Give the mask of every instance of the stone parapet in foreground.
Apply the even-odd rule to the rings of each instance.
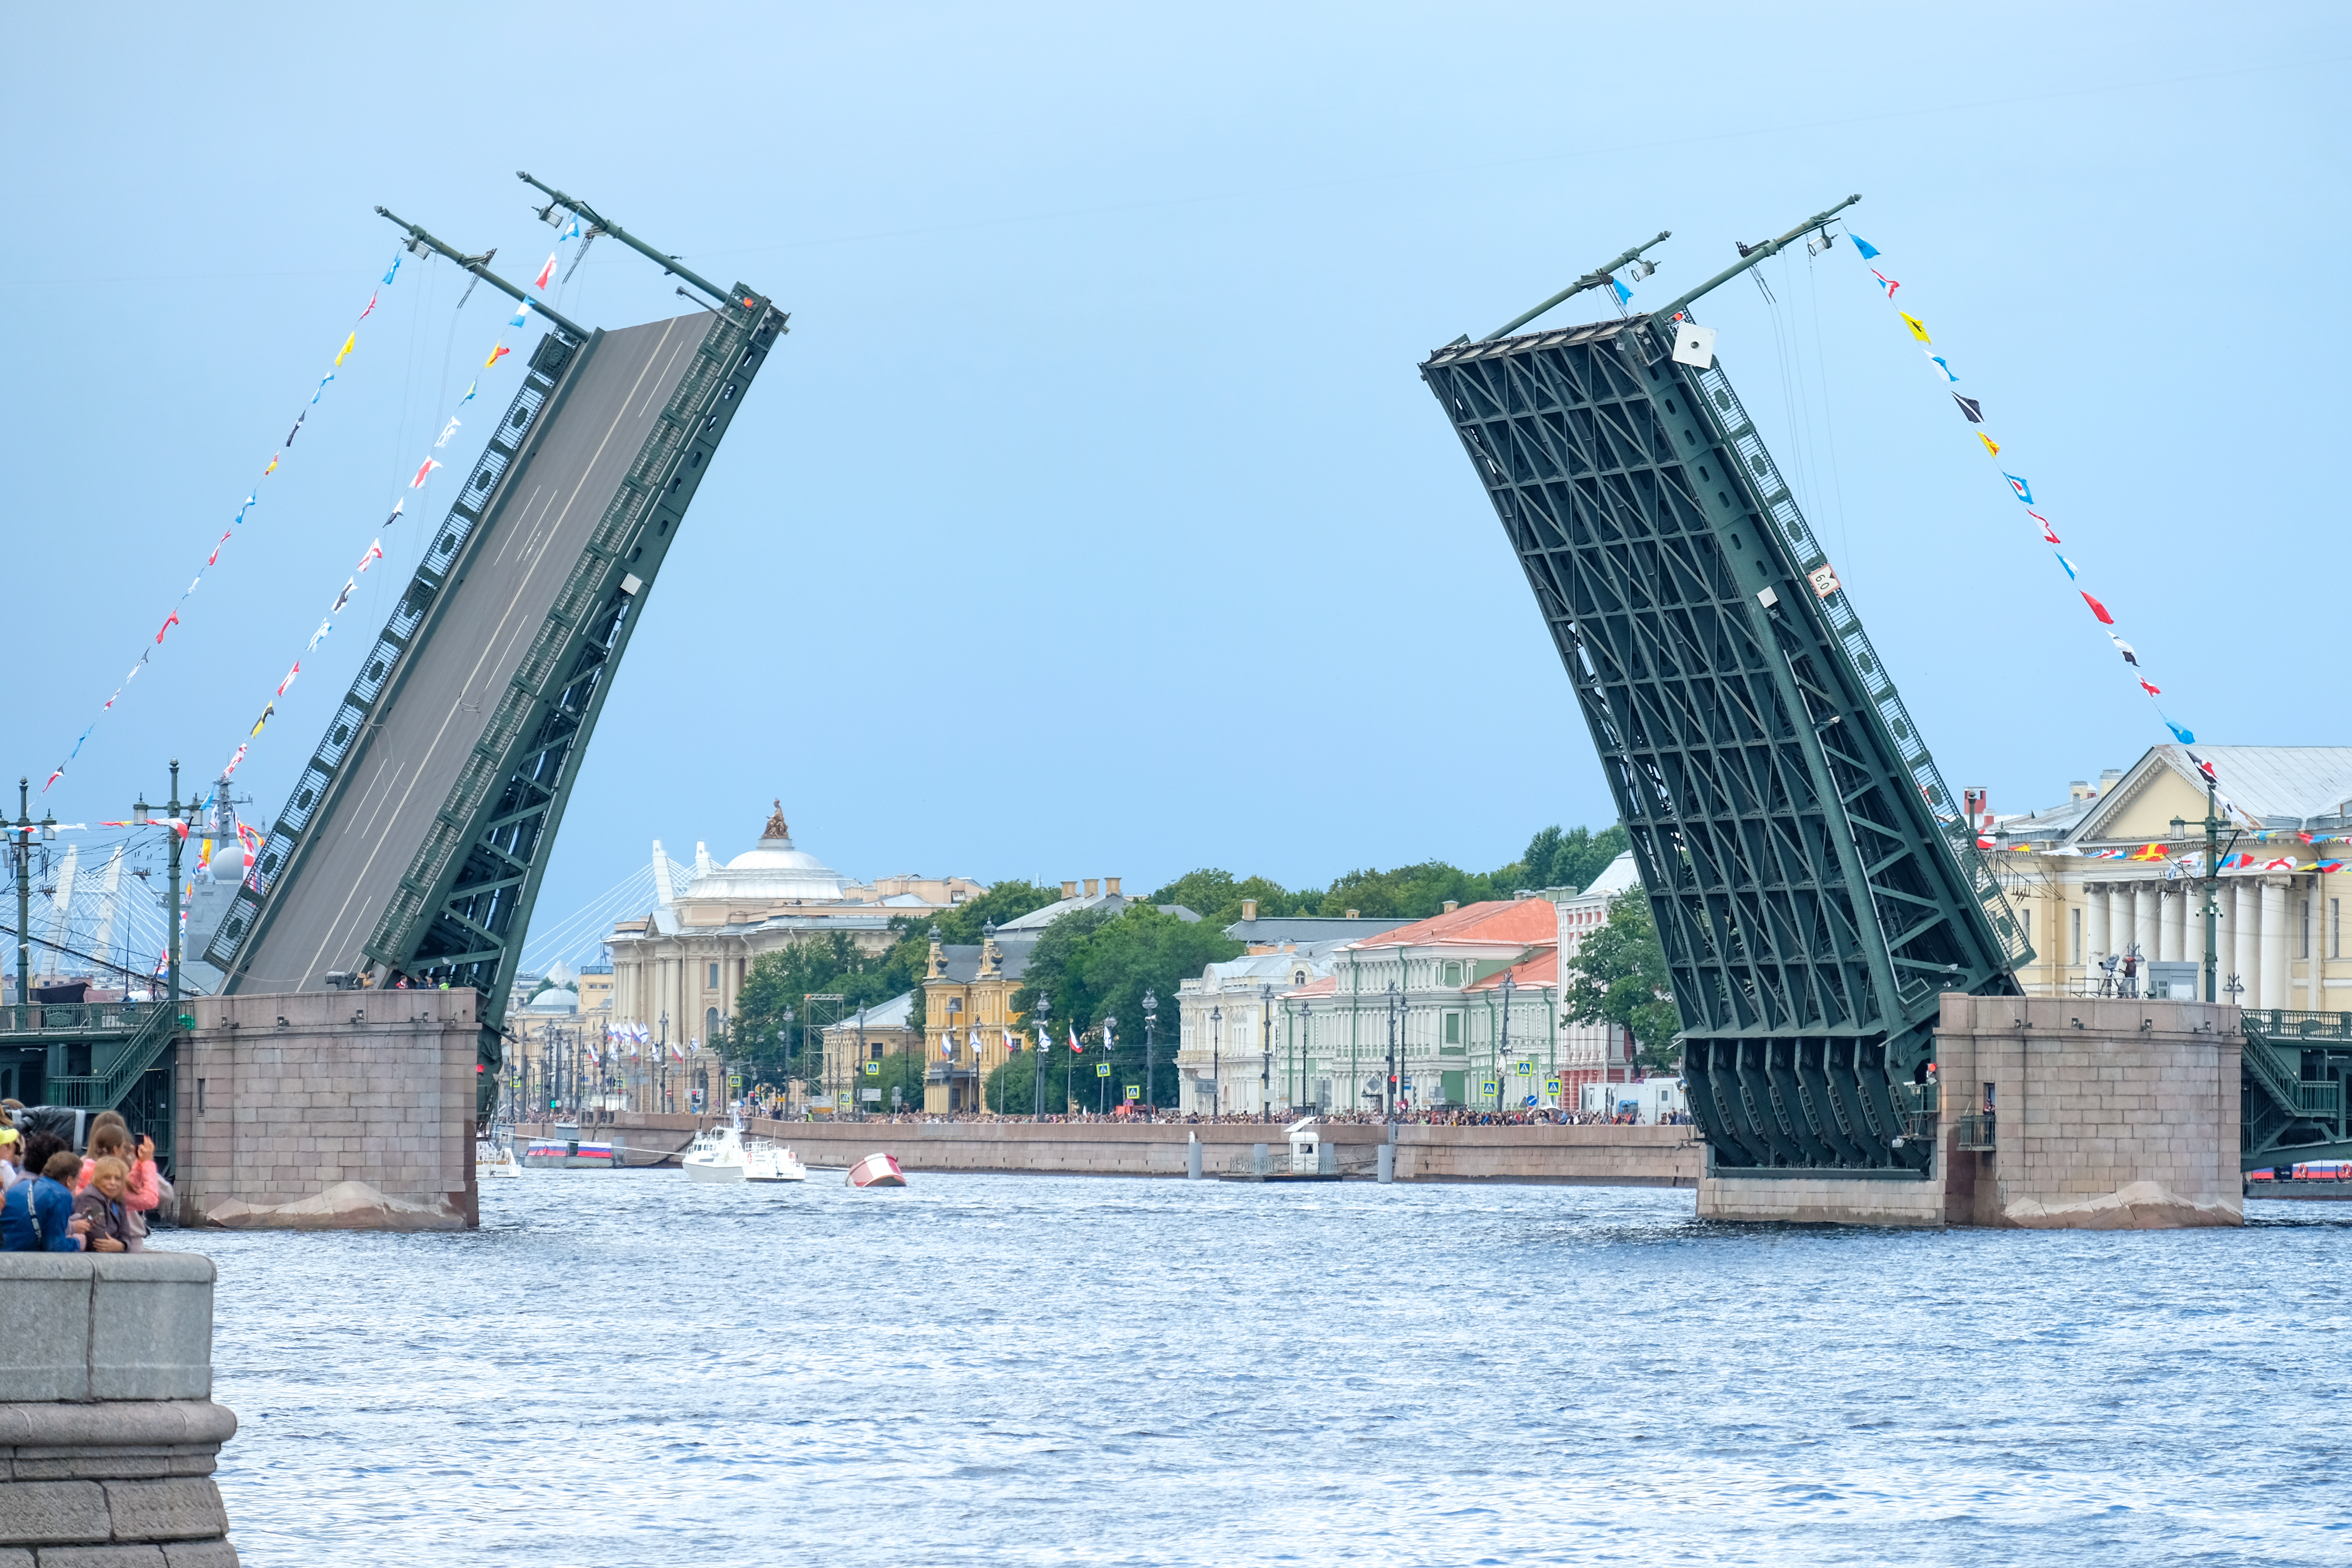
[[[219,1448],[236,1430],[234,1414],[211,1401],[210,1352],[215,1265],[202,1256],[151,1251],[137,1254],[0,1253],[0,1568],[234,1568],[237,1561],[214,1473]]]

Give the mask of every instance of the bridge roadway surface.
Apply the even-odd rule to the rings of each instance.
[[[951,1122],[802,1122],[751,1119],[750,1132],[788,1145],[810,1166],[842,1168],[876,1151],[895,1154],[908,1171],[1184,1176],[1191,1137],[1203,1143],[1203,1174],[1210,1177],[1249,1170],[1255,1144],[1266,1143],[1278,1170],[1288,1160],[1283,1124]],[[1398,1126],[1396,1175],[1402,1181],[1475,1181],[1636,1187],[1696,1187],[1703,1152],[1691,1126],[1459,1126],[1404,1124]],[[604,1121],[582,1121],[581,1138],[621,1144],[627,1165],[673,1164],[699,1128],[720,1125],[718,1118],[624,1111]],[[1320,1128],[1348,1175],[1370,1174],[1385,1131],[1380,1124],[1334,1123]],[[554,1135],[554,1123],[529,1122],[516,1127],[518,1141]]]
[[[561,408],[534,433],[518,488],[462,559],[466,574],[450,583],[435,632],[405,655],[408,668],[393,700],[379,710],[296,871],[298,882],[245,963],[239,989],[259,994],[321,989],[327,971],[352,969],[471,750],[482,735],[579,556],[689,365],[709,319],[698,313],[608,332],[598,342]]]

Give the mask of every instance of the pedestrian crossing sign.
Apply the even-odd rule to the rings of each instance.
[[[1481,1080],[1480,1089],[1481,1095],[1485,1097],[1492,1097],[1499,1093],[1499,1086],[1496,1080],[1488,1079]]]
[[[1561,1092],[1561,1079],[1556,1077],[1546,1079],[1544,1087],[1546,1095],[1557,1098]]]
[[[1531,1061],[1520,1061],[1514,1064],[1513,1070],[1516,1075],[1523,1077],[1531,1076],[1534,1071]]]
[[[869,1061],[864,1065],[865,1075],[868,1077],[878,1077],[881,1073],[881,1063],[877,1061]]]
[[[1132,1102],[1140,1101],[1140,1086],[1132,1084],[1125,1086],[1125,1097],[1128,1101]]]
[[[1111,1076],[1111,1065],[1108,1062],[1097,1062],[1096,1066],[1096,1075],[1099,1078],[1108,1078]]]

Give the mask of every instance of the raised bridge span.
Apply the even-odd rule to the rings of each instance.
[[[446,985],[479,991],[482,1063],[496,1068],[507,996],[549,849],[620,657],[700,480],[787,321],[767,298],[740,284],[724,293],[643,246],[585,205],[549,190],[553,211],[576,214],[702,289],[713,301],[685,315],[614,331],[583,329],[560,318],[530,356],[524,379],[276,820],[205,956],[227,975],[223,993],[296,993],[353,984]],[[519,299],[522,293],[406,224],[416,247],[445,253]]]

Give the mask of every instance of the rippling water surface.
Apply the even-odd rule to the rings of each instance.
[[[1689,1194],[1525,1186],[1272,1186],[1133,1180],[921,1175],[904,1192],[851,1192],[829,1171],[797,1187],[718,1188],[656,1173],[538,1172],[488,1188],[480,1232],[416,1237],[173,1234],[219,1260],[215,1393],[242,1420],[218,1476],[244,1559],[254,1565],[1429,1563],[2352,1563],[2343,1458],[2352,1375],[2352,1205],[2271,1203],[2247,1230],[2126,1234],[1828,1232],[1698,1225]]]

